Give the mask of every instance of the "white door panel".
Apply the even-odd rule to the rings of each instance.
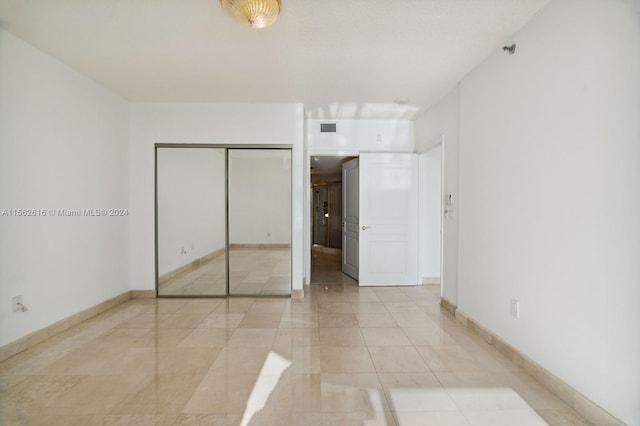
[[[415,154],[361,154],[359,163],[360,183],[359,217],[361,225],[359,240],[359,282],[360,286],[418,285],[417,262],[417,235],[418,159]]]

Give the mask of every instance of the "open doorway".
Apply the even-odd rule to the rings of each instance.
[[[420,154],[420,201],[419,242],[420,261],[419,268],[422,284],[438,285],[442,295],[444,257],[443,259],[444,220],[453,217],[453,196],[445,198],[444,189],[444,139],[442,135],[431,143],[431,148]]]
[[[312,156],[310,160],[311,226],[311,284],[326,284],[357,285],[357,281],[342,272],[343,265],[343,191],[342,164],[357,157],[333,156]]]

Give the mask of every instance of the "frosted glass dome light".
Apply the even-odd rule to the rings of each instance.
[[[255,29],[260,29],[268,27],[276,21],[281,9],[281,0],[221,0],[221,4],[224,10],[237,22],[247,27]]]

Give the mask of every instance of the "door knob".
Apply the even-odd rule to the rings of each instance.
[[[363,231],[368,229],[371,227],[363,225],[361,228]]]

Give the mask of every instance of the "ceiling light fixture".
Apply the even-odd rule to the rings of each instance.
[[[220,0],[222,6],[229,16],[242,25],[254,29],[260,29],[268,27],[275,22],[281,10],[281,0]]]

